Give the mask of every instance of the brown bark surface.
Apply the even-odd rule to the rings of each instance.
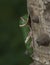
[[[28,15],[30,15],[31,19],[31,24],[33,36],[32,40],[33,38],[33,57],[32,57],[34,61],[32,65],[50,65],[50,0],[27,0],[27,3]]]

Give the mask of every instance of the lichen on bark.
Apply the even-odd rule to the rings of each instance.
[[[49,36],[49,41],[50,39],[50,0],[27,0],[27,5],[28,15],[30,15],[31,20],[31,24],[33,36],[32,38],[33,44],[33,56],[32,57],[34,61],[34,65],[50,65],[50,44],[50,40],[47,44],[48,44],[49,42],[49,45],[47,46],[42,45],[39,46],[36,41],[39,36],[42,37],[41,35],[45,35],[45,34]],[[42,43],[46,44],[46,41],[44,42],[42,42]],[[37,24],[36,20],[39,21]],[[40,38],[43,39],[44,39],[44,38]],[[37,20],[37,18],[38,18],[38,19]],[[45,38],[45,39],[46,39],[47,38]],[[43,41],[44,41],[45,40],[43,40]],[[40,43],[41,44],[41,41]]]

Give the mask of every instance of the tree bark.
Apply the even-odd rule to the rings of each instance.
[[[33,35],[32,37],[33,41],[32,39],[33,43],[33,56],[32,56],[34,63],[33,61],[34,64],[32,65],[50,65],[50,0],[27,0],[27,5],[28,15],[30,15],[31,21],[31,26]]]

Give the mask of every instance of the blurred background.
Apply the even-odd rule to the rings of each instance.
[[[26,49],[24,41],[22,32],[20,28],[19,27],[19,17],[25,15],[27,13],[27,9],[26,0],[0,0],[0,65],[29,65],[32,61],[32,59],[28,56],[24,54],[24,53]]]

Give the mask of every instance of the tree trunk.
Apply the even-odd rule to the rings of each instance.
[[[27,3],[28,15],[30,15],[31,21],[31,25],[33,36],[32,35],[33,43],[33,57],[32,57],[34,61],[34,64],[32,65],[50,65],[50,0],[27,0]]]

